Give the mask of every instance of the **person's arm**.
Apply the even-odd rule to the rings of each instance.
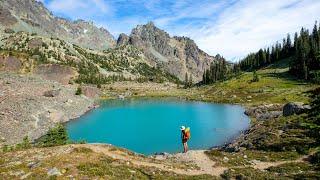
[[[181,131],[181,139],[184,140],[185,136],[185,135],[184,131]]]

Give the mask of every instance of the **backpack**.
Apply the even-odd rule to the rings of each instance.
[[[185,130],[185,138],[188,140],[191,138],[190,127],[187,127]]]

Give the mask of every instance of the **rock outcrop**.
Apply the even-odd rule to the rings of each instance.
[[[194,83],[201,81],[204,71],[209,68],[211,62],[218,61],[216,57],[211,56],[200,50],[194,41],[186,37],[172,37],[166,32],[158,28],[151,22],[145,25],[140,25],[133,29],[130,35],[121,34],[116,42],[111,34],[105,29],[99,28],[92,23],[81,20],[72,21],[57,17],[53,15],[46,9],[42,3],[34,0],[26,0],[22,1],[16,0],[0,1],[0,30],[2,38],[6,42],[0,44],[4,44],[8,48],[23,49],[29,52],[44,51],[50,51],[50,55],[44,53],[43,57],[48,57],[52,61],[56,61],[67,60],[71,63],[84,59],[91,61],[103,59],[103,63],[108,65],[103,65],[106,70],[100,70],[104,75],[109,73],[105,71],[114,70],[112,66],[119,67],[112,62],[108,62],[101,56],[101,50],[112,55],[106,60],[114,59],[118,56],[126,62],[121,62],[121,69],[114,72],[128,72],[136,75],[137,79],[140,75],[144,76],[144,72],[138,71],[150,71],[160,70],[171,76],[172,75],[184,81],[186,76],[191,77]],[[146,60],[143,64],[138,63],[139,67],[135,67],[134,70],[129,70],[131,64],[135,63],[141,59]],[[43,38],[49,38],[54,43],[48,45]],[[33,38],[22,33],[13,33],[22,31],[30,33]],[[22,36],[25,38],[23,43],[16,38]],[[76,51],[78,60],[71,57]],[[116,52],[120,50],[123,51],[125,55],[120,55]],[[69,47],[61,49],[66,43]],[[14,43],[8,46],[7,42]],[[149,78],[153,76],[148,73]],[[134,54],[130,53],[134,50]]]
[[[245,110],[245,114],[251,117],[253,117],[257,119],[258,120],[267,120],[277,118],[281,116],[282,116],[282,105],[278,104],[266,104],[255,107],[250,107]]]
[[[103,28],[99,28],[91,22],[87,22],[82,20],[78,20],[73,22],[62,18],[58,18],[54,16],[44,7],[42,3],[37,1],[31,0],[8,0],[4,1],[0,1],[0,29],[4,30],[8,29],[16,31],[24,31],[32,33],[36,33],[43,36],[59,38],[86,48],[99,49],[105,49],[114,47],[116,43],[113,37],[107,30]]]
[[[291,102],[286,104],[285,104],[283,108],[283,116],[289,116],[295,114],[300,114],[306,112],[306,111],[311,109],[311,106],[309,105],[305,105],[304,103],[300,102]]]
[[[74,68],[62,65],[54,64],[47,64],[45,65],[41,65],[37,66],[34,70],[34,73],[38,75],[47,80],[51,80],[59,82],[62,84],[66,85],[67,84],[71,81],[75,79],[78,75],[77,71]]]
[[[158,28],[151,22],[145,25],[140,25],[133,29],[129,37],[129,43],[134,46],[142,50],[149,61],[152,65],[163,69],[164,70],[177,77],[181,80],[185,80],[185,74],[191,75],[194,82],[198,82],[202,80],[202,77],[204,70],[209,68],[211,62],[215,61],[214,57],[210,56],[198,48],[194,41],[189,38],[185,37],[172,37],[166,32]],[[118,40],[118,45],[128,41],[125,35],[121,35]]]
[[[84,95],[90,98],[99,98],[99,97],[101,93],[100,89],[99,89],[96,87],[91,86],[87,85],[88,86],[82,86],[81,88],[83,95]]]
[[[129,43],[129,36],[123,33],[121,33],[118,38],[117,42],[117,46],[120,46],[125,45]]]
[[[49,90],[45,92],[44,91],[44,96],[47,97],[57,97],[60,93],[60,89],[55,89],[53,90]]]

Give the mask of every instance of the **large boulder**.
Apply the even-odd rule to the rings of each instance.
[[[250,107],[246,108],[245,112],[244,113],[249,116],[252,117],[256,118],[259,120],[266,120],[276,118],[282,115],[282,105],[278,104],[265,104],[258,106],[254,107]]]
[[[125,35],[127,34],[121,33],[119,36],[118,41],[117,39],[117,44],[118,46],[125,45],[129,43],[129,36]]]
[[[256,117],[258,121],[259,120],[268,120],[277,118],[281,116],[282,116],[282,111],[269,111],[271,112],[267,112],[260,114]]]
[[[99,88],[91,86],[82,86],[81,89],[83,94],[88,97],[91,98],[98,98],[101,94],[101,90]]]
[[[56,90],[51,90],[44,92],[44,96],[47,97],[55,97],[59,96],[60,92],[60,89],[54,89]]]
[[[309,105],[305,105],[304,103],[300,102],[291,102],[286,104],[285,104],[283,108],[283,116],[289,116],[295,114],[300,114],[306,112],[306,111],[311,109],[311,106]]]

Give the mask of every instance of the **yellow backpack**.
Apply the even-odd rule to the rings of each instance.
[[[185,136],[188,141],[191,137],[190,128],[190,127],[187,127],[185,130]]]

